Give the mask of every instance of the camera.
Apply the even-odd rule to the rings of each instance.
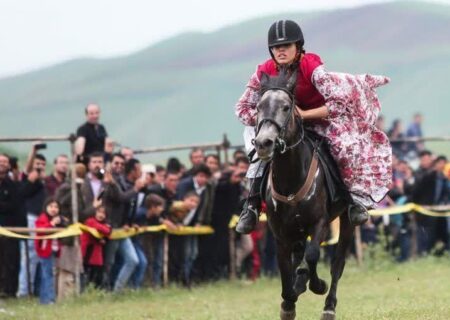
[[[39,150],[48,148],[47,147],[47,144],[45,143],[42,143],[34,145],[35,150]]]
[[[102,180],[103,179],[105,174],[105,170],[103,169],[98,169],[95,174],[96,177],[100,180]]]

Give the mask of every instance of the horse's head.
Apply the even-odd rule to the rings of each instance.
[[[295,71],[291,76],[286,71],[282,69],[277,77],[270,77],[263,72],[261,82],[261,98],[257,106],[257,119],[256,136],[254,140],[254,145],[259,158],[266,161],[271,159],[278,149],[282,154],[286,149],[286,142],[285,140],[290,123],[293,123],[295,104],[295,100],[293,92],[295,87],[297,74]]]

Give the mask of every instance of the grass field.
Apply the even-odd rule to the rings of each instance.
[[[244,281],[222,282],[199,286],[190,291],[174,287],[161,291],[144,290],[116,295],[95,291],[89,292],[76,299],[51,306],[40,306],[36,300],[9,300],[0,303],[0,319],[56,319],[60,320],[71,319],[109,319],[131,320],[149,319],[180,320],[271,319],[278,319],[280,296],[279,280],[264,278],[254,283]],[[390,262],[368,263],[362,268],[355,267],[354,262],[350,261],[339,287],[337,314],[338,319],[354,320],[359,319],[400,319],[414,320],[437,319],[450,320],[450,264],[449,257],[438,258],[430,258],[404,264],[394,264]],[[297,307],[297,319],[319,319],[325,298],[308,292],[300,298]],[[321,266],[320,275],[329,277],[325,266]]]

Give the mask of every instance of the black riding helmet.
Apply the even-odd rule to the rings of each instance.
[[[299,48],[302,48],[304,44],[304,39],[302,31],[299,25],[295,22],[291,20],[280,20],[273,23],[269,29],[268,34],[268,46],[270,54],[274,60],[273,52],[272,54],[271,48],[274,46],[293,43],[297,44]]]

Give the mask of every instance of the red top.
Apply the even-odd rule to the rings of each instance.
[[[319,56],[312,53],[305,53],[299,63],[297,83],[295,91],[296,102],[298,106],[305,110],[317,108],[323,106],[325,103],[325,99],[318,91],[313,84],[311,79],[314,70],[319,66],[323,64]],[[272,76],[277,76],[278,72],[275,61],[271,59],[258,66],[257,73],[258,78],[261,79],[262,72]]]
[[[99,266],[103,266],[103,250],[104,240],[95,238],[94,236],[87,232],[83,232],[80,238],[81,245],[81,249],[84,263],[88,265]],[[105,223],[100,222],[93,217],[87,219],[84,223],[86,225],[97,230],[100,233],[105,236],[109,236],[112,231],[111,227]],[[89,253],[89,257],[85,257],[87,253]],[[88,261],[85,260],[88,259]]]
[[[58,239],[47,239],[45,240],[35,240],[35,247],[37,255],[41,258],[48,258],[51,256],[53,248],[52,247],[53,242],[55,241],[58,249],[57,253],[59,256],[60,246]],[[37,219],[35,224],[36,228],[51,228],[55,227],[50,223],[51,220],[48,214],[44,212]],[[42,233],[37,233],[38,236],[43,236],[48,234]]]

